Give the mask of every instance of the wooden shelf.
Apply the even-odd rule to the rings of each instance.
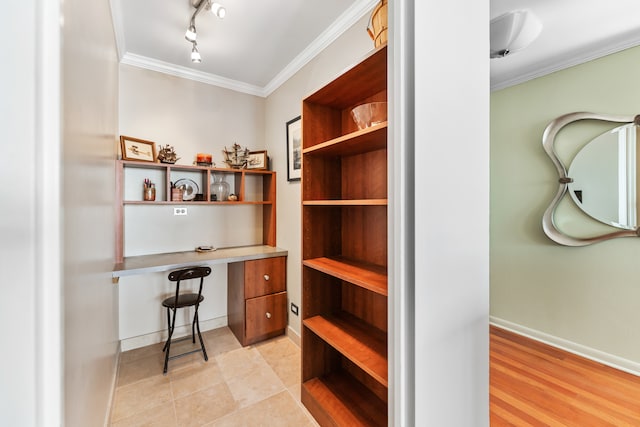
[[[340,279],[346,281],[384,296],[388,296],[387,281],[387,271],[385,267],[353,260],[349,260],[341,257],[322,257],[303,261],[303,265]]]
[[[387,141],[386,134],[388,126],[388,122],[386,122],[342,136],[310,147],[303,150],[303,154],[318,156],[318,155],[327,156],[342,156],[358,154],[387,148]]]
[[[129,206],[127,212],[142,206],[164,206],[169,205],[178,206],[257,206],[262,208],[262,244],[276,247],[276,172],[267,170],[234,169],[192,165],[171,164],[125,160],[116,160],[116,222],[115,227],[116,245],[115,262],[119,263],[123,262],[125,242],[124,230],[125,226],[125,206]],[[171,200],[171,184],[178,178],[186,176],[194,177],[202,191],[202,200],[176,201]],[[132,189],[131,183],[127,183],[127,179],[139,179],[142,184],[141,172],[137,169],[144,169],[146,176],[147,170],[156,171],[151,173],[157,185],[156,201],[143,201],[141,191],[139,200],[135,191],[124,191]],[[233,182],[230,186],[230,193],[238,196],[238,201],[211,201],[211,185],[216,174],[230,175],[234,176]]]
[[[303,320],[303,325],[309,329],[382,385],[388,387],[387,345],[386,334],[374,328],[353,316],[346,313],[341,313],[333,316],[325,315],[316,316]]]
[[[336,372],[323,377],[310,379],[302,384],[301,400],[313,415],[325,424],[331,424],[341,426],[387,426],[386,404],[356,380],[343,372]]]
[[[274,203],[271,201],[226,201],[226,202],[191,200],[193,201],[146,201],[132,200],[130,201],[123,201],[123,204],[128,205],[196,205],[270,205]]]
[[[360,199],[344,200],[306,200],[301,203],[305,206],[385,206],[389,203],[387,199]]]

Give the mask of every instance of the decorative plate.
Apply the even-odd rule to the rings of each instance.
[[[189,179],[180,179],[175,182],[175,188],[182,188],[183,192],[183,198],[182,196],[183,201],[189,201],[194,199],[199,192],[199,188],[197,184],[193,180]]]

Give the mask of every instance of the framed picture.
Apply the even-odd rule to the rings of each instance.
[[[267,170],[267,159],[268,159],[266,150],[261,151],[253,151],[249,153],[247,160],[247,169],[258,170]]]
[[[287,162],[288,166],[287,173],[287,177],[288,181],[297,181],[301,179],[302,144],[301,123],[301,116],[299,116],[286,123],[287,145]]]
[[[150,162],[156,162],[156,155],[155,142],[147,141],[122,135],[120,138],[122,153],[122,160],[132,160]]]

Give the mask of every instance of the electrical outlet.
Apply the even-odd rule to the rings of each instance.
[[[185,207],[175,207],[174,210],[174,215],[187,215],[187,208]]]
[[[291,305],[291,312],[297,316],[299,313],[298,306],[292,302]]]

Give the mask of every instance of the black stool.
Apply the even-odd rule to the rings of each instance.
[[[168,280],[176,282],[176,289],[175,296],[166,299],[162,302],[162,306],[167,307],[168,338],[163,348],[165,355],[163,374],[167,374],[168,361],[180,357],[197,352],[202,351],[205,361],[209,361],[201,334],[199,325],[198,312],[199,305],[204,299],[202,292],[204,277],[207,277],[211,272],[211,267],[191,267],[171,272],[168,276]],[[172,356],[169,355],[175,323],[177,309],[191,306],[195,306],[195,312],[192,324],[192,342],[195,343],[195,332],[196,328],[201,346],[200,349],[193,350]],[[180,294],[180,282],[183,280],[196,279],[200,277],[200,281],[198,293],[186,293]],[[175,342],[190,338],[187,336],[174,340]],[[171,310],[174,316],[171,318]]]

